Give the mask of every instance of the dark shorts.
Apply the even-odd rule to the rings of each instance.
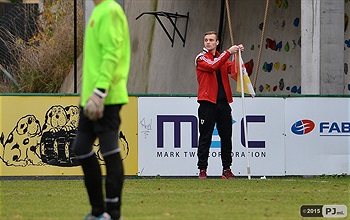
[[[104,113],[102,118],[96,121],[92,121],[87,118],[83,113],[83,108],[80,108],[80,114],[77,135],[73,147],[75,155],[79,157],[86,157],[90,155],[93,149],[94,142],[98,137],[100,148],[101,154],[104,156],[119,152],[118,145],[118,136],[119,128],[121,121],[120,116],[120,112],[122,105],[111,105],[105,106]]]

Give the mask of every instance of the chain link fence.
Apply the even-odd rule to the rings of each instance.
[[[6,68],[12,65],[16,65],[15,61],[16,56],[20,55],[15,51],[13,46],[16,42],[15,41],[19,38],[26,42],[37,32],[37,27],[36,22],[38,18],[39,14],[39,4],[24,4],[4,3],[0,3],[0,64]]]

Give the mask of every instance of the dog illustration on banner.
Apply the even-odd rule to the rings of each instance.
[[[40,138],[42,134],[40,123],[34,115],[27,115],[21,118],[20,118],[15,127],[8,136],[6,140],[4,138],[4,133],[1,134],[0,141],[3,146],[2,157],[3,162],[8,166],[25,166],[28,164],[41,164],[40,153],[38,149]]]
[[[67,167],[78,166],[79,163],[72,151],[73,143],[75,139],[76,135],[79,117],[79,107],[71,105],[64,107],[60,105],[54,105],[45,113],[45,121],[42,127],[39,120],[33,115],[26,115],[19,119],[16,125],[5,140],[5,134],[2,131],[0,138],[0,142],[2,149],[0,146],[0,158],[6,166],[19,166],[23,167],[31,165],[38,166],[51,165],[56,166]],[[124,159],[129,155],[129,148],[127,140],[122,131],[120,131],[119,136],[121,150],[124,154]],[[97,154],[96,155],[103,164],[103,159],[99,151],[99,143],[95,144]]]
[[[43,133],[41,137],[40,146],[41,156],[42,162],[52,165],[61,166],[75,166],[80,165],[72,152],[72,148],[76,135],[77,128],[79,115],[79,108],[76,106],[71,106],[63,107],[59,105],[51,107],[46,113],[45,118],[45,122],[43,126]]]

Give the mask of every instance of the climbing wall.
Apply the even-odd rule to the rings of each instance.
[[[248,3],[241,1],[231,1],[232,6],[231,13],[233,24],[233,28],[235,43],[243,43],[245,47],[245,51],[242,55],[252,82],[256,90],[257,94],[301,94],[300,56],[301,52],[301,35],[300,20],[301,12],[300,7],[301,3],[300,0],[276,0],[270,2],[266,16],[266,23],[263,41],[261,42],[266,1],[259,1],[261,4],[251,4],[249,8],[243,6]],[[247,1],[252,3],[257,1]],[[262,50],[259,49],[262,44]]]

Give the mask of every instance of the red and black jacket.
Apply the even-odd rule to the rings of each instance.
[[[232,93],[229,80],[229,75],[231,72],[231,63],[229,59],[231,55],[228,50],[227,50],[222,53],[216,52],[215,59],[213,54],[209,52],[205,47],[202,52],[198,54],[195,59],[196,72],[198,84],[198,94],[197,101],[208,101],[217,104],[218,84],[216,75],[216,71],[220,69],[222,80],[228,103],[232,103],[233,101],[232,97]]]

